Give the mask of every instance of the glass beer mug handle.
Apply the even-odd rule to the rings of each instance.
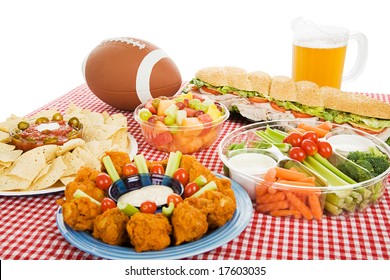
[[[359,32],[351,32],[349,36],[349,40],[355,40],[357,43],[357,56],[354,64],[351,70],[350,70],[343,75],[343,81],[350,81],[355,79],[361,74],[364,69],[367,60],[368,50],[368,43],[367,39],[365,35]]]

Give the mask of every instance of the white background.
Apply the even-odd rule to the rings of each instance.
[[[390,37],[387,31],[390,21],[388,10],[384,5],[387,1],[296,0],[292,1],[272,0],[267,1],[231,0],[164,1],[154,0],[121,1],[117,0],[104,1],[94,0],[73,1],[13,0],[0,3],[0,91],[1,97],[0,122],[11,114],[24,115],[84,83],[81,67],[83,61],[90,51],[104,39],[111,37],[127,36],[145,39],[159,46],[175,61],[181,72],[183,80],[190,80],[198,69],[210,66],[238,66],[250,71],[261,70],[273,75],[291,75],[292,32],[290,28],[291,19],[302,16],[317,23],[339,25],[362,32],[366,35],[369,41],[369,54],[365,71],[357,80],[342,85],[342,90],[375,93],[390,93],[389,71],[390,55]],[[353,50],[356,45],[350,45],[345,68],[351,66],[354,54]]]

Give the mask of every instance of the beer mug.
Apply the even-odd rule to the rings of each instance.
[[[350,81],[357,78],[362,72],[367,61],[368,45],[366,37],[361,32],[349,32],[347,28],[329,25],[317,25],[310,21],[299,18],[293,20],[291,24],[293,32],[293,49],[292,76],[294,81],[306,80],[314,82],[320,86],[328,86],[340,89],[342,81]],[[357,56],[353,67],[347,72],[343,74],[344,65],[348,41],[356,39],[357,45]]]

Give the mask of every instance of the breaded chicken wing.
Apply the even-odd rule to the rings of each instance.
[[[174,210],[172,216],[171,220],[173,228],[173,234],[175,245],[179,245],[185,242],[189,242],[194,241],[199,239],[206,233],[208,229],[208,225],[206,215],[196,208],[190,205],[189,203],[184,202],[177,205]]]
[[[187,170],[189,173],[189,182],[194,181],[198,176],[202,175],[206,177],[207,182],[214,181],[217,185],[218,191],[230,197],[235,205],[236,201],[233,189],[231,187],[231,180],[224,178],[219,178],[216,176],[208,169],[204,166],[193,156],[187,155],[183,155],[181,161],[180,166]]]
[[[199,210],[207,216],[207,220],[209,228],[212,229],[217,228],[222,226],[232,218],[235,212],[236,206],[233,200],[228,196],[220,192],[216,191],[207,191],[198,197],[188,197],[185,201]]]
[[[97,176],[100,172],[99,170],[92,169],[88,167],[81,167],[77,174],[75,180],[67,184],[65,191],[65,197],[67,202],[69,202],[73,199],[73,195],[76,190],[79,189],[86,193],[93,198],[100,202],[106,196],[104,191],[96,187],[95,181]]]
[[[171,226],[167,217],[160,213],[156,214],[151,214],[138,212],[132,216],[127,224],[126,228],[130,239],[130,243],[133,245],[136,252],[139,252],[155,250],[160,250],[164,249],[169,246],[171,242],[170,235],[172,231],[172,226]]]
[[[128,239],[126,230],[126,226],[130,218],[122,212],[117,208],[113,208],[107,210],[100,215],[97,216],[94,222],[93,235],[96,238],[101,240],[105,243],[113,245],[121,245],[125,243]]]
[[[95,218],[101,213],[101,207],[86,197],[80,197],[82,198],[73,199],[69,202],[67,202],[62,205],[62,209],[64,221],[67,224],[74,230],[93,230]]]

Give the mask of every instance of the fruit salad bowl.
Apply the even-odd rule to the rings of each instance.
[[[213,101],[196,96],[190,93],[175,96],[171,98],[161,97],[152,99],[136,108],[134,112],[134,118],[140,125],[145,141],[150,145],[158,150],[166,152],[174,152],[179,151],[185,154],[192,154],[207,148],[211,146],[218,138],[222,129],[224,122],[229,118],[229,112],[224,105]]]

